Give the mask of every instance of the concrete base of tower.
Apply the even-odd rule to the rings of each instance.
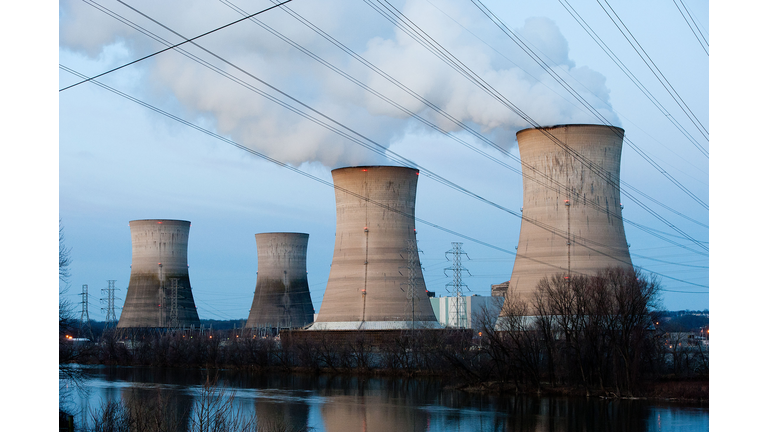
[[[310,331],[317,330],[323,331],[328,330],[407,330],[412,328],[419,329],[442,329],[443,327],[438,321],[417,321],[413,322],[409,321],[351,321],[347,322],[316,322],[306,329]]]

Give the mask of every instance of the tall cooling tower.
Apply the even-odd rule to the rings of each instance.
[[[137,220],[129,222],[132,240],[132,260],[130,280],[125,301],[117,328],[139,328],[180,327],[200,324],[191,289],[188,272],[187,255],[190,222],[178,220]]]
[[[306,264],[308,239],[309,235],[302,233],[263,233],[255,235],[258,253],[258,268],[257,281],[252,305],[245,328],[268,326],[274,328],[293,328],[302,327],[313,322],[314,314],[307,277]]]
[[[427,296],[416,245],[414,212],[418,171],[412,168],[388,166],[345,167],[331,171],[335,187],[337,216],[335,247],[328,281],[318,317],[310,330],[365,330],[423,328],[440,328]],[[413,293],[413,302],[409,297],[409,292]]]
[[[622,220],[619,187],[620,162],[624,130],[617,127],[597,125],[563,125],[521,130],[517,134],[523,172],[523,217],[516,257],[508,289],[507,298],[514,293],[531,305],[538,282],[543,278],[555,274],[593,274],[606,267],[632,266]],[[549,137],[554,137],[569,148],[569,153]]]

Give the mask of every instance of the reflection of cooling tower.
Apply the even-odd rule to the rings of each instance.
[[[314,313],[308,285],[306,265],[308,234],[298,233],[264,233],[255,235],[258,249],[258,271],[255,293],[246,328],[266,326],[285,328],[303,327],[313,321]]]
[[[387,166],[341,168],[332,171],[336,192],[337,218],[335,248],[328,281],[319,314],[311,330],[385,329],[407,329],[413,325],[418,328],[432,328],[439,327],[427,297],[416,244],[414,211],[418,171],[411,168]],[[413,284],[414,303],[408,298],[409,284]]]
[[[295,400],[287,400],[279,398],[272,400],[264,398],[254,398],[254,409],[257,420],[257,424],[258,430],[268,431],[273,430],[299,431],[308,430],[309,406],[303,399]]]
[[[404,399],[390,399],[374,394],[366,394],[361,396],[335,395],[326,403],[321,406],[320,411],[323,421],[323,426],[327,432],[356,431],[378,432],[391,431],[413,431],[422,432],[430,430],[430,412],[405,404]]]
[[[187,261],[187,251],[190,222],[178,220],[138,220],[130,222],[132,241],[132,261],[130,281],[125,301],[117,328],[136,328],[167,327],[199,325],[199,320],[190,286]]]
[[[619,182],[620,161],[624,131],[620,128],[600,125],[565,125],[518,131],[517,136],[523,168],[524,206],[517,254],[508,289],[507,301],[513,293],[530,304],[538,283],[543,278],[557,273],[572,274],[593,274],[606,267],[631,266],[621,213]],[[569,148],[568,152],[555,143],[545,132],[555,137]]]

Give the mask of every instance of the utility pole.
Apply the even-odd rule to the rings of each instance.
[[[108,280],[108,287],[101,290],[103,295],[106,291],[107,297],[105,298],[101,298],[100,301],[107,304],[106,308],[102,307],[101,310],[106,312],[105,325],[105,329],[108,328],[115,327],[117,323],[117,319],[115,313],[114,300],[115,302],[115,284],[116,280]]]
[[[82,292],[81,294],[82,298],[81,302],[82,310],[80,320],[80,336],[82,337],[88,335],[93,340],[93,336],[91,328],[90,323],[88,308],[88,285],[83,283],[82,288]]]
[[[469,259],[468,255],[462,251],[461,247],[463,243],[459,242],[452,242],[452,250],[445,252],[446,258],[449,262],[448,254],[453,254],[452,266],[444,269],[444,273],[450,269],[453,273],[453,282],[446,284],[446,289],[454,295],[455,316],[456,318],[455,322],[457,328],[467,328],[467,317],[466,304],[463,295],[463,288],[470,289],[462,281],[462,272],[466,271],[471,276],[468,270],[462,267],[461,260],[461,255],[467,255],[467,259]]]

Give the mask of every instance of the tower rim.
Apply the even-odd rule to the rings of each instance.
[[[342,167],[331,170],[332,173],[339,171],[347,171],[357,169],[372,169],[387,168],[400,169],[404,170],[413,171],[419,174],[419,169],[411,167],[406,166],[394,165],[361,165],[355,166]]]
[[[129,225],[130,223],[139,222],[149,222],[172,223],[187,224],[191,224],[191,222],[187,220],[173,219],[135,219],[137,220],[133,220],[129,221]]]
[[[539,130],[551,130],[564,128],[569,127],[598,127],[619,130],[623,133],[626,131],[623,128],[618,126],[598,124],[578,123],[572,124],[559,124],[528,128],[522,129],[515,134],[518,136],[522,133],[530,131]]]

